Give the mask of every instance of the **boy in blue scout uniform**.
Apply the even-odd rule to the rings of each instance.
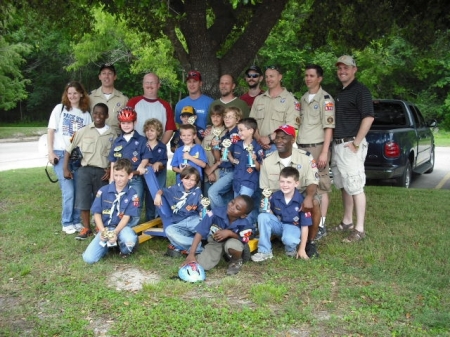
[[[85,262],[91,264],[98,262],[101,258],[107,254],[109,247],[118,245],[122,256],[126,257],[134,251],[138,243],[138,237],[129,224],[131,218],[137,216],[139,207],[139,201],[136,197],[136,191],[130,186],[129,181],[132,177],[132,165],[130,160],[126,159],[118,159],[114,167],[114,181],[108,185],[104,186],[98,191],[91,208],[96,225],[99,231],[95,237],[91,242],[82,256]]]
[[[176,176],[176,182],[179,183],[181,182],[180,173],[186,166],[190,166],[195,168],[199,172],[201,181],[203,178],[203,168],[206,168],[207,159],[205,151],[201,145],[195,143],[196,133],[196,129],[194,125],[188,124],[184,124],[180,126],[180,137],[184,144],[184,146],[177,148],[173,156],[171,164],[173,171],[177,173]]]
[[[198,184],[200,181],[200,173],[193,167],[188,166],[182,170],[180,174],[181,182],[173,186],[166,188],[160,189],[155,196],[154,202],[155,206],[161,206],[163,201],[161,197],[163,195],[172,212],[172,222],[165,230],[165,234],[171,243],[167,249],[166,256],[177,257],[181,256],[182,252],[189,250],[195,233],[195,226],[199,223],[201,214],[203,207],[201,203],[202,195],[201,190]],[[202,248],[198,246],[198,253]]]
[[[183,265],[193,262],[198,262],[205,270],[209,270],[216,266],[220,261],[224,253],[230,258],[227,274],[232,275],[237,274],[242,267],[244,250],[248,248],[247,242],[254,229],[253,225],[246,217],[253,208],[253,201],[251,197],[245,195],[241,195],[231,200],[227,206],[216,208],[208,212],[196,228],[196,233],[193,239],[192,245],[188,255]],[[207,239],[208,243],[205,246],[203,251],[197,256],[195,254],[198,247],[203,239]]]
[[[167,146],[161,140],[163,129],[162,123],[157,118],[152,118],[145,121],[143,131],[147,139],[147,146],[152,153],[152,158],[150,158],[147,168],[148,170],[152,169],[154,171],[158,184],[158,188],[162,188],[166,187],[167,171],[167,164],[168,160],[167,151]],[[147,184],[144,184],[145,198],[145,211],[146,221],[154,220],[157,216],[153,198],[148,188]]]
[[[309,259],[305,250],[308,237],[308,226],[312,225],[311,213],[302,212],[302,205],[304,198],[297,188],[299,184],[299,174],[298,170],[292,167],[286,167],[281,170],[279,179],[280,185],[280,189],[273,194],[270,199],[270,210],[266,213],[260,213],[258,219],[259,233],[258,252],[251,257],[254,262],[259,262],[264,261],[273,257],[272,251],[271,238],[272,235],[279,236],[285,246],[286,256],[291,257]]]
[[[119,122],[122,134],[117,138],[115,140],[108,158],[111,163],[111,171],[110,182],[113,181],[114,165],[117,160],[123,158],[127,158],[132,162],[133,176],[130,182],[130,186],[137,192],[137,197],[139,200],[139,211],[137,216],[131,219],[129,226],[134,227],[139,223],[142,206],[142,202],[144,195],[144,180],[141,175],[145,174],[147,164],[152,157],[152,153],[146,145],[148,140],[134,129],[137,118],[137,113],[132,107],[125,107],[118,113],[117,118]]]
[[[181,111],[181,119],[182,125],[190,124],[196,126],[197,136],[194,141],[195,143],[200,145],[202,142],[205,134],[205,130],[197,125],[197,114],[195,109],[191,106],[185,106]],[[184,144],[180,136],[180,131],[178,128],[174,133],[172,138],[170,142],[171,151],[174,153],[177,148],[184,146]]]
[[[232,145],[240,140],[237,124],[242,117],[242,111],[236,107],[227,107],[224,111],[223,118],[226,131],[224,135],[219,142],[214,140],[210,143],[213,146],[213,153],[216,160],[215,164],[208,169],[212,172],[218,168],[220,178],[208,189],[208,196],[211,202],[211,209],[224,206],[233,198],[232,188],[233,186],[233,177],[234,165],[229,160],[225,161],[222,160],[221,155],[225,149],[222,145],[224,140],[230,140]],[[220,146],[221,150],[214,149],[217,144]]]

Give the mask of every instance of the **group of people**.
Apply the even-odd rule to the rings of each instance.
[[[91,211],[98,232],[84,253],[83,260],[93,264],[108,252],[108,247],[118,244],[122,255],[126,257],[136,249],[138,241],[132,227],[138,224],[145,199],[145,219],[150,220],[158,216],[158,208],[167,202],[171,215],[171,223],[165,230],[170,243],[166,254],[173,257],[186,256],[185,265],[196,261],[206,270],[213,268],[224,255],[229,262],[227,274],[232,275],[239,272],[244,261],[250,258],[247,242],[255,235],[259,237],[258,252],[250,257],[255,263],[273,258],[271,242],[272,235],[280,237],[287,256],[305,259],[318,256],[316,241],[327,234],[325,223],[331,190],[330,161],[335,186],[341,191],[344,208],[343,220],[333,230],[350,232],[344,242],[354,242],[365,238],[364,223],[366,202],[364,191],[365,179],[364,162],[367,151],[366,135],[373,120],[373,106],[370,91],[356,80],[356,63],[352,57],[344,54],[336,62],[337,72],[342,88],[335,100],[321,86],[323,71],[319,65],[307,65],[303,78],[308,89],[299,102],[282,84],[283,73],[279,66],[267,66],[265,72],[253,65],[244,72],[249,91],[239,98],[234,95],[236,84],[233,76],[224,73],[219,80],[220,99],[214,100],[202,93],[202,76],[196,69],[187,73],[186,82],[189,95],[176,104],[174,113],[169,103],[159,98],[160,79],[153,73],[145,74],[143,81],[143,95],[129,99],[113,87],[117,72],[112,64],[101,65],[99,76],[102,86],[88,95],[80,83],[70,81],[63,94],[62,103],[55,107],[50,118],[48,138],[49,160],[54,166],[62,192],[62,228],[67,235],[78,232],[77,239],[84,240],[93,234],[89,224]],[[176,174],[176,185],[166,187],[168,142],[174,154],[170,165]],[[158,192],[152,196],[143,177],[151,169],[158,180]],[[74,167],[69,155],[77,148],[81,149],[83,156],[80,168]],[[356,212],[356,225],[352,224],[354,207]],[[268,90],[260,89],[264,79]]]

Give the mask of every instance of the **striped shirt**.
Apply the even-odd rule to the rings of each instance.
[[[374,111],[371,94],[367,87],[362,84],[355,79],[336,96],[336,123],[333,138],[337,139],[356,136],[359,130],[361,122],[365,117],[374,116]]]

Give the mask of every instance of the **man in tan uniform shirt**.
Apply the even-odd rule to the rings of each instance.
[[[317,191],[321,201],[321,219],[316,241],[326,235],[325,221],[330,198],[327,194],[331,192],[331,180],[329,175],[330,145],[335,124],[335,106],[334,101],[330,94],[323,90],[320,85],[323,78],[323,70],[320,66],[312,64],[307,66],[305,70],[305,80],[308,90],[301,99],[300,120],[301,121],[297,138],[297,144],[299,148],[311,153],[314,158],[316,164],[319,172],[319,185]]]

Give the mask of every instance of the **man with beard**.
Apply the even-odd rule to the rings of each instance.
[[[225,74],[220,77],[219,88],[220,93],[221,97],[211,103],[210,107],[209,116],[213,107],[217,105],[221,105],[225,108],[230,107],[235,107],[239,108],[242,112],[242,118],[246,118],[249,117],[249,112],[250,110],[246,102],[245,102],[234,95],[234,90],[236,86],[235,79],[234,81],[233,75]],[[210,122],[210,115],[208,119]]]
[[[259,87],[263,79],[263,75],[261,69],[257,65],[252,65],[246,70],[245,75],[245,79],[249,87],[249,91],[241,96],[239,98],[246,102],[250,110],[256,97],[265,92]]]

